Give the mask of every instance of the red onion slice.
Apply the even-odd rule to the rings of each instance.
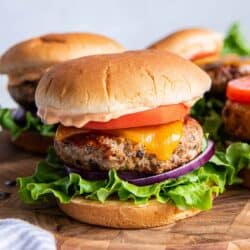
[[[201,167],[210,160],[214,153],[215,149],[213,141],[208,140],[206,149],[197,157],[191,161],[186,164],[169,171],[161,174],[150,176],[142,173],[126,171],[118,172],[118,176],[123,180],[127,181],[132,184],[139,186],[144,186],[149,185],[161,182],[170,179],[177,178],[195,170]],[[80,174],[84,178],[88,180],[104,180],[108,178],[108,171],[83,171],[80,169],[73,168],[65,166],[66,173],[70,173],[72,172]]]
[[[158,175],[150,176],[145,178],[131,179],[125,179],[120,176],[122,179],[127,181],[138,186],[143,186],[150,185],[152,184],[161,182],[167,179],[177,178],[195,170],[199,168],[209,161],[212,157],[214,155],[215,149],[214,144],[213,142],[209,140],[207,146],[207,148],[197,157],[193,160],[184,165],[181,166],[167,172]]]

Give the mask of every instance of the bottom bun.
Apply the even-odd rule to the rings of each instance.
[[[18,147],[30,152],[40,154],[46,154],[47,152],[49,147],[53,145],[53,137],[51,137],[43,136],[38,133],[31,131],[25,131],[15,140],[10,140],[12,141],[14,145],[18,146]],[[11,137],[9,132],[6,132],[10,135],[8,136]]]
[[[243,186],[248,187],[246,188],[250,188],[250,169],[248,168],[244,168],[246,169],[241,170],[240,176],[243,180]]]
[[[104,203],[101,203],[97,201],[88,200],[81,198],[73,198],[70,203],[66,204],[58,204],[62,211],[66,213],[69,216],[81,222],[96,225],[113,228],[134,229],[146,228],[155,227],[166,225],[185,218],[193,216],[201,211],[196,209],[185,210],[181,210],[177,208],[177,207],[170,203],[163,204],[158,202],[155,200],[151,200],[148,204],[144,205],[136,205],[132,202],[127,202],[111,200]]]

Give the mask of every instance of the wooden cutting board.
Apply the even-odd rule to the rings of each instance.
[[[227,249],[231,250],[240,249],[250,249],[250,191],[239,187],[230,190],[219,198],[215,200],[214,208],[209,211],[203,212],[196,216],[164,227],[142,230],[119,230],[103,228],[93,226],[79,223],[69,218],[59,211],[57,207],[49,205],[37,206],[29,206],[22,203],[17,196],[17,188],[4,185],[6,180],[13,180],[19,176],[31,175],[39,158],[20,151],[10,144],[4,134],[0,132],[0,191],[4,191],[10,193],[9,197],[0,201],[0,218],[4,218],[13,217],[23,219],[37,225],[54,233],[57,240],[58,249],[130,249],[156,250],[167,249],[210,249],[214,250],[221,249]]]

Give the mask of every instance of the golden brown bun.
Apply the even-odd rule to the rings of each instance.
[[[153,108],[162,105],[185,103],[201,97],[204,93],[209,90],[211,83],[209,76],[196,65],[176,55],[164,51],[154,50],[146,50],[142,51],[133,51],[117,54],[92,56],[74,60],[57,65],[44,75],[38,85],[35,98],[40,117],[48,123],[61,123],[66,126],[72,126],[81,127],[80,119],[82,115],[91,114],[123,114],[133,113],[139,110],[144,110]]]
[[[53,137],[49,137],[43,136],[35,132],[27,131],[25,132],[24,132],[15,140],[11,140],[13,143],[14,144],[20,148],[25,150],[26,151],[39,154],[46,154],[50,146],[53,146]]]
[[[26,71],[38,71],[41,69],[45,69],[57,63],[83,56],[97,54],[116,53],[124,51],[124,48],[117,42],[107,37],[101,35],[86,33],[63,33],[61,34],[50,34],[24,41],[12,47],[5,52],[0,59],[0,73],[13,74],[20,74]]]
[[[213,55],[220,54],[223,43],[222,35],[218,33],[211,30],[199,28],[192,28],[180,30],[174,33],[173,33],[159,41],[153,44],[148,48],[153,49],[158,49],[170,51],[179,55],[187,59],[191,60],[198,57],[204,57]]]
[[[151,201],[145,205],[136,205],[132,202],[107,201],[103,204],[97,201],[93,201],[80,198],[73,198],[69,204],[62,204],[58,203],[61,210],[71,217],[79,221],[90,224],[113,228],[134,229],[146,228],[155,227],[166,225],[185,218],[193,216],[201,211],[195,209],[187,210],[180,210],[175,206],[170,203],[163,204],[156,201]]]

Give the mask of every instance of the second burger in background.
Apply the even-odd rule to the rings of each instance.
[[[249,127],[250,119],[250,76],[242,78],[240,78],[229,82],[227,88],[227,92],[226,90],[228,101],[227,99],[226,104],[223,110],[223,121],[227,124],[226,128],[229,134],[232,134],[234,138],[248,142],[250,142],[250,125]]]
[[[193,116],[197,118],[203,125],[204,130],[209,133],[212,138],[217,141],[224,140],[224,130],[222,127],[221,113],[225,100],[227,83],[232,80],[241,77],[250,75],[250,59],[239,57],[243,55],[250,55],[250,51],[246,50],[244,41],[238,25],[234,24],[230,29],[227,36],[225,38],[220,34],[214,31],[206,29],[198,28],[183,29],[171,34],[160,41],[149,47],[152,49],[158,49],[170,51],[182,56],[187,59],[191,60],[208,73],[212,80],[212,86],[210,91],[206,95],[205,99],[201,99],[192,110]]]
[[[234,24],[230,29],[226,37],[219,33],[212,30],[201,28],[188,28],[177,31],[167,36],[161,40],[151,45],[148,49],[159,49],[169,51],[177,54],[187,59],[192,61],[198,65],[208,73],[212,80],[212,86],[211,90],[212,95],[225,99],[226,84],[231,80],[239,77],[249,75],[250,73],[250,59],[241,58],[240,56],[245,56],[250,55],[250,48],[248,52],[241,48],[245,43],[240,32],[238,24]],[[242,44],[238,44],[240,40]]]
[[[50,34],[30,39],[16,45],[7,50],[0,58],[0,73],[8,75],[8,90],[13,99],[18,103],[19,107],[15,110],[4,108],[0,108],[0,126],[9,133],[14,143],[23,148],[32,152],[43,153],[47,151],[48,145],[52,144],[54,135],[56,128],[54,125],[44,125],[36,115],[35,96],[35,91],[39,81],[43,74],[52,66],[67,60],[90,55],[98,54],[117,53],[125,50],[122,46],[110,38],[100,35],[88,33],[63,33],[61,34]]]
[[[119,228],[142,228],[160,226],[180,220],[212,207],[213,198],[224,191],[226,185],[234,183],[239,161],[230,162],[234,151],[214,154],[213,143],[206,138],[199,123],[188,115],[193,103],[209,90],[211,82],[207,74],[194,64],[176,55],[162,51],[146,50],[107,55],[91,56],[74,60],[55,66],[42,77],[36,92],[36,101],[39,116],[48,124],[60,124],[57,130],[54,143],[54,150],[51,150],[46,160],[40,162],[33,176],[18,178],[19,193],[24,202],[30,203],[54,196],[57,200],[59,207],[70,216],[80,221],[97,225]]]
[[[226,131],[235,141],[239,140],[247,142],[238,147],[241,152],[237,152],[237,158],[239,154],[244,155],[244,158],[242,158],[241,166],[242,170],[240,173],[240,175],[244,181],[244,185],[250,189],[250,145],[246,143],[250,143],[250,125],[249,127],[250,119],[250,76],[248,77],[240,78],[229,82],[227,88],[227,100],[223,110],[222,116]]]

